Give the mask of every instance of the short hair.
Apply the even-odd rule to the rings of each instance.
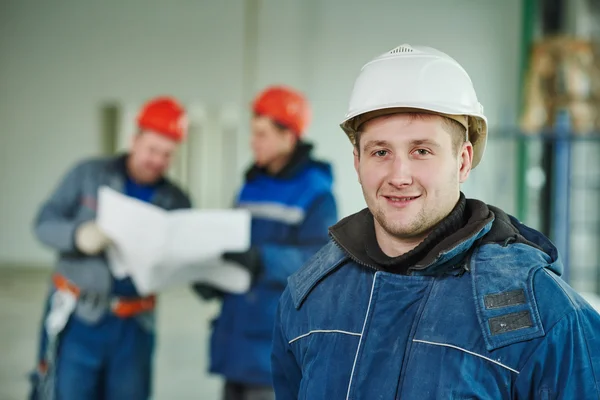
[[[437,117],[442,118],[442,123],[444,128],[451,136],[454,153],[457,156],[464,143],[468,140],[467,135],[467,130],[462,124],[455,120],[445,116],[437,114],[412,112],[402,114],[407,116],[411,122],[415,120],[429,120]],[[360,156],[360,147],[359,145],[362,132],[359,127],[358,131],[355,134],[355,148]]]

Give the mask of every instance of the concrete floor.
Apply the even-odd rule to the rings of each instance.
[[[207,375],[208,322],[217,311],[217,304],[200,302],[186,287],[165,292],[159,299],[158,345],[155,367],[154,400],[176,400],[219,399],[221,380],[217,377]],[[50,271],[46,270],[18,270],[0,267],[0,400],[25,400],[29,389],[27,375],[34,363],[37,346],[37,334]]]

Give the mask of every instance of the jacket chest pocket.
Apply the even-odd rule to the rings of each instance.
[[[345,399],[347,394],[349,382],[356,352],[360,338],[359,333],[344,330],[328,329],[308,331],[298,339],[292,339],[292,345],[297,344],[301,350],[303,363],[302,378],[298,398],[303,400],[324,399]]]
[[[414,339],[411,353],[406,369],[406,375],[403,380],[397,398],[419,398],[419,394],[428,393],[428,396],[420,396],[421,400],[446,399],[458,400],[493,399],[508,399],[512,398],[511,389],[511,378],[514,373],[509,370],[464,350],[458,346],[442,343],[437,343],[422,341]]]

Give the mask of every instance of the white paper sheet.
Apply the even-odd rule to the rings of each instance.
[[[185,210],[167,211],[155,206],[124,195],[107,187],[99,188],[97,222],[106,235],[112,240],[113,244],[108,250],[109,263],[112,273],[117,277],[131,276],[138,291],[143,295],[158,292],[169,286],[187,284],[200,281],[210,283],[224,291],[239,293],[245,292],[250,284],[250,276],[247,270],[233,263],[222,261],[220,257],[223,252],[246,251],[250,245],[250,230],[251,216],[247,210]]]

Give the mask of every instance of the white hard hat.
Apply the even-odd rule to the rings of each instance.
[[[468,137],[474,148],[472,167],[477,166],[482,158],[487,140],[487,120],[483,113],[483,107],[478,100],[470,77],[458,62],[443,52],[429,47],[408,45],[404,44],[375,58],[363,66],[352,91],[349,108],[344,120],[340,125],[354,145],[356,132],[363,123],[377,116],[402,112],[427,112],[444,115],[461,123],[467,130]]]

